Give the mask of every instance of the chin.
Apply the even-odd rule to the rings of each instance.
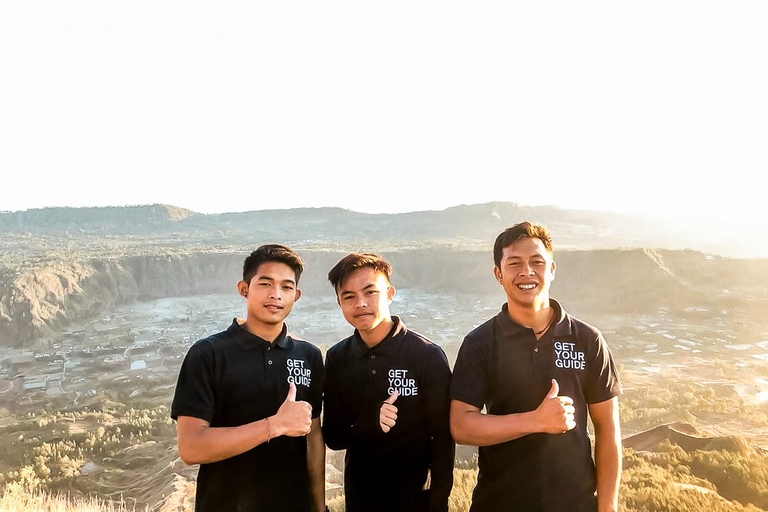
[[[352,326],[356,329],[361,332],[365,332],[371,330],[371,326],[366,323],[366,324],[357,323],[353,323]]]

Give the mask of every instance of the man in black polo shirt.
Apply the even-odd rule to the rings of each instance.
[[[494,247],[495,275],[506,294],[506,303],[497,316],[481,325],[466,336],[456,360],[451,387],[451,429],[457,443],[479,446],[479,471],[471,511],[563,512],[617,511],[621,465],[621,441],[617,398],[621,389],[614,363],[605,340],[599,331],[569,315],[549,294],[555,271],[551,239],[545,228],[524,221],[499,234]],[[593,462],[587,428],[588,413],[595,427],[595,458]]]
[[[391,266],[378,255],[354,253],[344,257],[328,274],[335,289],[344,317],[355,329],[354,334],[330,348],[326,356],[325,411],[323,426],[326,443],[333,450],[347,449],[344,469],[346,512],[446,512],[453,479],[454,442],[451,437],[448,423],[450,370],[444,350],[424,337],[408,329],[400,319],[390,314],[389,305],[396,292],[390,282]],[[426,489],[430,472],[432,484]]]
[[[265,245],[252,252],[243,264],[243,279],[236,287],[248,304],[245,320],[235,319],[227,330],[199,341],[190,348],[181,367],[171,413],[177,424],[179,455],[186,464],[200,464],[197,482],[196,511],[252,511],[319,512],[325,510],[324,495],[325,448],[320,425],[324,371],[321,352],[316,347],[291,335],[284,322],[300,292],[297,286],[304,262],[294,251],[282,245]]]

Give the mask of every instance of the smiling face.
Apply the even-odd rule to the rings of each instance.
[[[281,330],[283,322],[291,310],[295,301],[299,299],[301,293],[297,286],[295,273],[293,269],[284,263],[276,262],[265,262],[259,266],[249,283],[241,280],[238,284],[238,292],[247,299],[247,315],[245,324],[250,332],[266,338],[263,333],[271,333],[277,330]]]
[[[337,291],[337,299],[346,321],[358,330],[362,339],[367,345],[372,346],[384,339],[389,332],[392,323],[389,304],[395,294],[395,290],[384,273],[375,271],[372,267],[364,267],[353,271],[341,284]]]
[[[549,306],[549,292],[555,273],[555,264],[551,256],[540,239],[527,237],[518,240],[503,248],[500,266],[494,268],[494,273],[497,279],[504,289],[507,296],[507,301],[510,307],[539,310]]]

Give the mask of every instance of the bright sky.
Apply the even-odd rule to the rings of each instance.
[[[49,206],[94,206],[166,203],[205,213],[316,206],[338,206],[362,212],[404,212],[494,201],[706,219],[767,218],[765,179],[768,155],[768,1],[750,1],[415,1],[129,1],[2,1],[0,13],[0,210],[12,211]]]

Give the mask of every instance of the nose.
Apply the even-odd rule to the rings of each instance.
[[[270,294],[270,299],[281,300],[280,288],[278,287],[273,287]]]
[[[527,263],[523,263],[519,271],[519,275],[526,276],[532,275],[534,273],[531,265]]]
[[[356,308],[363,308],[367,306],[367,302],[365,298],[366,297],[362,297],[358,299],[356,304]]]

